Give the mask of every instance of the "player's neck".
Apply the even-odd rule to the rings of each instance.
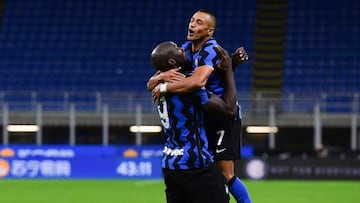
[[[205,43],[206,45],[206,42],[212,37],[206,37],[204,38],[192,41],[192,52],[197,52]]]

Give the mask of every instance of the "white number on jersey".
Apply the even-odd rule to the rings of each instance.
[[[165,96],[161,97],[158,105],[158,111],[160,118],[162,124],[165,129],[168,129],[170,126],[169,117],[167,109],[167,105],[165,97],[163,97]]]

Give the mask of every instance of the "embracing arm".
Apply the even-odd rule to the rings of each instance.
[[[234,114],[230,111],[229,111],[227,106],[223,99],[214,94],[212,94],[209,99],[207,103],[203,105],[203,108],[207,115],[214,116],[218,116],[222,117],[233,118],[234,116]]]
[[[232,62],[229,55],[227,51],[225,50],[220,46],[215,46],[216,50],[220,57],[221,57],[221,61],[218,67],[224,71],[224,93],[222,97],[223,100],[225,104],[225,108],[230,116],[233,117],[236,115],[238,109],[237,104],[238,99],[237,97],[237,93],[236,86],[234,78],[234,74],[232,66]]]
[[[233,70],[231,69],[225,71],[225,89],[223,97],[224,102],[225,102],[230,115],[235,116],[238,110],[237,104],[238,100],[236,87],[234,77]]]
[[[205,66],[200,66],[196,68],[195,69],[193,75],[175,83],[168,84],[167,88],[167,92],[172,93],[181,93],[179,94],[186,93],[190,93],[200,89],[205,86],[208,78],[212,72],[213,68],[209,66],[203,65]]]
[[[157,71],[149,80],[147,83],[147,90],[151,91],[155,86],[162,82],[162,81],[159,75],[160,75],[161,72],[159,71]]]
[[[165,72],[162,72],[158,71],[151,77],[147,83],[147,90],[151,91],[152,90],[159,84],[165,82],[171,83],[179,81],[184,79],[185,77],[186,76],[179,72],[177,72],[181,69],[180,67],[178,68],[171,69]]]
[[[213,69],[211,66],[204,65],[196,68],[193,74],[189,77],[183,79],[183,80],[173,83],[168,83],[159,85],[154,88],[152,92],[152,96],[154,101],[158,98],[160,98],[161,94],[166,93],[164,92],[178,94],[190,93],[200,89],[206,85],[207,80],[211,73],[212,73]]]
[[[202,106],[202,107],[206,114],[208,116],[220,118],[233,118],[233,114],[232,116],[227,109],[225,102],[218,96],[209,91],[208,91],[204,88],[202,88],[202,89],[195,92],[194,95],[200,99]]]

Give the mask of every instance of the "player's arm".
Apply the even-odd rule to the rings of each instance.
[[[217,53],[221,58],[221,63],[217,66],[224,71],[224,83],[225,81],[224,88],[224,93],[222,97],[223,100],[225,104],[225,108],[230,116],[235,116],[238,110],[237,103],[238,102],[237,93],[234,77],[234,74],[232,66],[232,62],[229,55],[227,51],[225,50],[220,46],[216,46],[215,49]]]
[[[165,72],[162,72],[158,71],[151,77],[147,83],[147,89],[150,91],[154,89],[158,84],[166,82],[169,83],[176,82],[181,80],[185,78],[185,75],[179,72],[177,72],[181,69],[180,67],[178,68],[171,69]]]
[[[207,103],[203,105],[203,108],[206,113],[211,116],[216,116],[232,118],[234,117],[234,114],[230,111],[227,108],[226,104],[223,99],[218,96],[214,94],[212,94],[209,99]]]
[[[228,111],[225,103],[220,97],[215,94],[212,93],[204,88],[202,88],[202,89],[195,92],[194,91],[194,95],[198,97],[200,100],[203,108],[207,115],[208,116],[225,117],[229,118],[233,118],[233,115],[228,112],[230,111]]]
[[[213,70],[213,67],[207,65],[203,65],[196,68],[195,69],[193,75],[175,83],[168,84],[167,87],[167,92],[172,93],[179,94],[190,93],[200,89],[205,86],[208,79]]]
[[[204,65],[196,68],[195,69],[193,75],[182,80],[174,83],[163,83],[155,87],[152,92],[152,96],[154,101],[162,95],[162,94],[169,93],[179,94],[190,93],[200,89],[205,86],[208,78],[212,72],[214,68],[208,65]]]
[[[163,79],[162,80],[161,76],[158,76],[162,73],[159,71],[158,71],[152,76],[151,76],[147,83],[147,90],[151,91],[155,86],[161,83]]]

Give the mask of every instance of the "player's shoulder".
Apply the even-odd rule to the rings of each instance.
[[[188,41],[184,42],[181,46],[184,50],[188,50],[191,49],[191,43],[192,45],[191,41]]]
[[[213,46],[219,45],[218,44],[218,43],[215,38],[210,38],[206,43],[206,45]]]
[[[206,42],[203,47],[203,50],[209,53],[213,53],[217,52],[215,50],[215,46],[219,45],[218,44],[217,41],[213,38],[212,38]]]

